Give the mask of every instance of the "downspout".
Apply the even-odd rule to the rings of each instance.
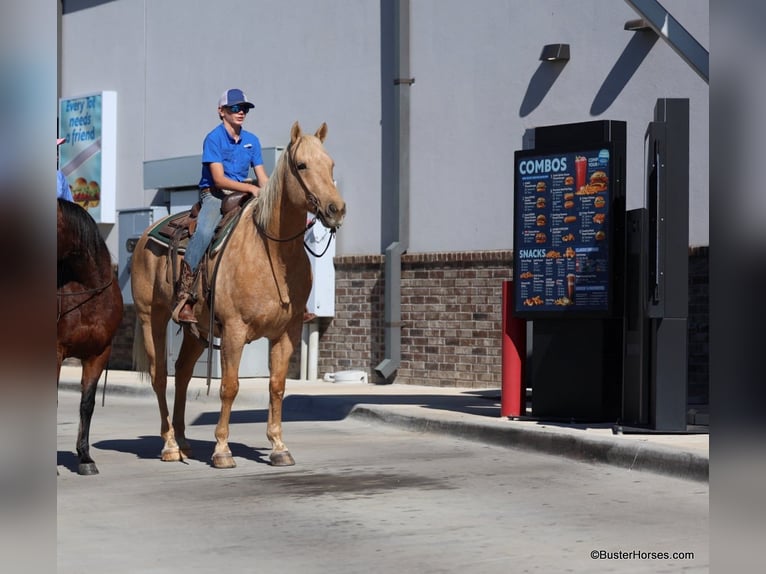
[[[385,358],[375,368],[376,373],[388,381],[394,376],[401,364],[401,258],[409,246],[409,226],[410,88],[414,81],[410,76],[410,0],[394,0],[392,14],[386,12],[392,3],[381,0],[382,47],[385,52],[387,30],[392,28],[394,57],[390,67],[382,61],[383,127],[382,213],[382,244],[386,245],[384,269],[384,334]],[[392,97],[387,95],[393,87]],[[386,114],[387,109],[391,109],[391,115]],[[389,154],[387,163],[385,154]]]

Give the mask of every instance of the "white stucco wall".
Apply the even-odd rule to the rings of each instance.
[[[628,209],[643,203],[643,137],[657,98],[678,97],[691,99],[690,245],[708,245],[708,86],[665,42],[623,30],[624,21],[638,17],[626,3],[613,0],[479,0],[411,0],[411,72],[416,80],[411,89],[411,177],[410,252],[503,249],[512,247],[513,151],[521,148],[524,131],[535,126],[606,119],[628,122]],[[245,124],[269,147],[286,144],[291,123],[297,119],[308,132],[328,122],[327,148],[336,161],[336,178],[349,207],[347,222],[338,235],[337,255],[381,253],[381,180],[392,175],[381,173],[381,0],[223,0],[215,3],[202,0],[67,0],[62,23],[61,87],[64,98],[106,89],[118,92],[118,210],[149,205],[157,192],[143,189],[143,162],[199,154],[204,135],[217,124],[216,100],[226,87],[241,87],[257,105]],[[708,49],[708,1],[663,0],[663,5]],[[572,56],[555,79],[538,57],[544,43],[569,42]],[[107,242],[116,254],[117,229],[110,229]]]

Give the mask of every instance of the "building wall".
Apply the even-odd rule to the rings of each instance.
[[[338,238],[338,255],[378,254],[384,251],[383,211],[390,201],[383,190],[394,175],[383,171],[381,139],[385,100],[394,88],[389,66],[393,48],[391,19],[385,17],[391,3],[378,0],[290,0],[223,0],[215,3],[202,0],[67,0],[62,21],[61,96],[68,97],[101,90],[116,90],[118,97],[118,210],[167,201],[167,194],[143,187],[143,162],[199,154],[204,135],[217,124],[216,101],[222,90],[235,85],[243,88],[257,105],[245,123],[267,147],[284,146],[294,120],[312,132],[325,120],[330,127],[326,146],[336,161],[336,180],[349,205],[349,218]],[[625,32],[623,23],[637,16],[626,3],[610,0],[482,1],[476,4],[462,0],[411,0],[411,142],[410,253],[508,249],[512,236],[512,158],[526,131],[536,126],[601,119],[625,120],[628,124],[627,208],[643,206],[643,136],[658,97],[681,97],[691,99],[690,246],[708,245],[708,85],[663,41],[645,32]],[[705,47],[709,44],[707,0],[666,0],[662,2]],[[570,42],[572,59],[563,66],[538,61],[544,43]],[[116,259],[117,226],[103,228]]]

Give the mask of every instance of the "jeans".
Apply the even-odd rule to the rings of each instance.
[[[198,216],[197,226],[194,234],[191,238],[187,247],[184,258],[192,270],[196,272],[197,268],[205,253],[213,237],[216,227],[222,218],[221,213],[221,199],[213,196],[209,190],[201,194],[202,207]]]

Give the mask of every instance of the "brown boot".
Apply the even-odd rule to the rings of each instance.
[[[181,266],[181,275],[176,286],[176,305],[171,318],[177,323],[197,323],[193,310],[193,306],[196,300],[194,293],[192,292],[192,288],[194,281],[194,274],[187,262],[182,259]]]

